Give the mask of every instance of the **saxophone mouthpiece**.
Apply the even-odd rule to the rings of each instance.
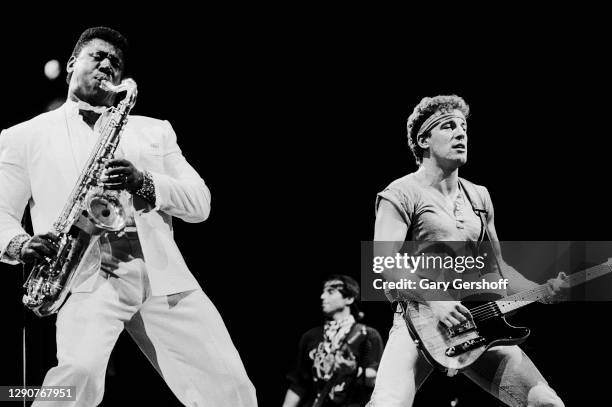
[[[105,80],[103,80],[102,82],[101,80],[100,87],[104,90],[110,92],[116,93],[117,91],[114,89],[118,88],[110,82]]]
[[[105,80],[101,81],[100,86],[102,89],[108,92],[119,93],[124,91],[128,91],[136,89],[136,83],[132,78],[127,78],[122,81],[119,85],[114,85],[109,81]]]

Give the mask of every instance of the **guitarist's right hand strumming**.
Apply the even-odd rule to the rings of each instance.
[[[434,316],[443,324],[449,328],[458,325],[472,318],[471,317],[470,311],[458,301],[444,300],[446,301],[429,301],[428,304],[432,311]]]

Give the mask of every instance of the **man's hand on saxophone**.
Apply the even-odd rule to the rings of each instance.
[[[55,234],[48,232],[49,233],[35,235],[25,242],[22,247],[20,253],[20,260],[27,264],[32,263],[37,260],[41,260],[47,257],[53,257],[57,252],[59,239]]]
[[[142,187],[144,180],[144,173],[140,171],[129,161],[125,159],[116,159],[111,159],[106,162],[104,171],[101,179],[105,188],[112,190],[126,190],[132,193],[134,193]]]

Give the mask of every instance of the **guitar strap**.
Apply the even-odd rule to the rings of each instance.
[[[351,326],[351,328],[347,334],[345,335],[339,348],[340,349],[344,346],[351,337],[360,330],[361,330],[366,326],[360,323],[356,322]],[[349,348],[350,350],[350,345]],[[352,353],[352,348],[351,351]]]
[[[472,207],[473,210],[479,217],[481,225],[480,232],[477,244],[477,248],[480,249],[480,244],[483,243],[485,236],[491,245],[491,249],[497,265],[500,276],[504,278],[499,255],[493,247],[493,243],[489,231],[488,212],[485,207],[484,203],[484,199],[471,182],[459,178],[459,183]],[[474,197],[478,197],[480,201],[480,208],[475,202]]]

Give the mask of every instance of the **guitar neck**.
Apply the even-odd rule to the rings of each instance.
[[[511,312],[517,309],[537,301],[550,297],[548,291],[547,284],[543,284],[528,290],[524,291],[504,298],[495,302],[503,314]],[[573,274],[567,277],[567,285],[571,287],[582,284],[588,281],[612,272],[611,262],[607,262],[594,266]]]

